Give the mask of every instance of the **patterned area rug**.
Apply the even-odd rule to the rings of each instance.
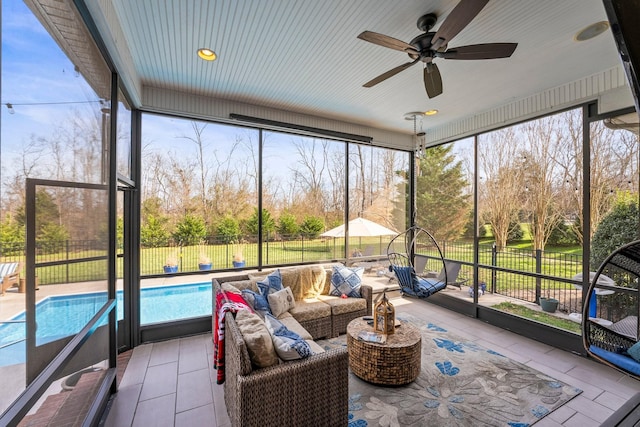
[[[508,358],[496,352],[455,336],[440,326],[422,321],[409,315],[398,315],[397,319],[412,323],[420,329],[422,337],[421,373],[415,381],[405,386],[386,387],[368,383],[349,373],[349,427],[400,426],[530,426],[581,393],[582,391]],[[326,348],[346,345],[346,334],[334,339],[317,341]]]

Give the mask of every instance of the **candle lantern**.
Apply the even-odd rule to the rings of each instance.
[[[383,292],[383,298],[374,306],[374,331],[383,334],[393,334],[395,330],[395,310],[392,304],[388,300],[386,296],[386,292]]]

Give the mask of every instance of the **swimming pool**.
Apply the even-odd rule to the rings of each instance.
[[[75,334],[80,331],[107,301],[107,292],[89,293],[46,297],[36,304],[36,344],[40,345]],[[142,288],[141,293],[141,325],[212,315],[212,290],[211,281],[193,284]],[[25,362],[25,341],[26,327],[24,323],[12,323],[0,325],[0,347],[13,342],[21,341],[0,350],[0,366]],[[122,319],[123,308],[122,291],[117,291],[117,308],[118,320]],[[24,312],[9,320],[21,321],[25,319]]]

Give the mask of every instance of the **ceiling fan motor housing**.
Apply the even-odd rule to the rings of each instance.
[[[430,13],[422,16],[418,19],[417,24],[418,29],[419,29],[424,32],[428,32],[435,24],[437,21],[437,17],[434,13]]]
[[[434,55],[431,49],[431,42],[436,32],[428,32],[419,35],[411,40],[409,44],[415,47],[418,52],[420,52],[420,56],[421,60],[425,62],[429,61],[430,62]],[[409,56],[413,59],[419,58],[413,53],[409,53]],[[446,51],[446,45],[439,50]]]

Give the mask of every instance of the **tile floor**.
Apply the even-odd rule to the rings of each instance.
[[[211,334],[139,346],[133,352],[106,420],[107,427],[137,426],[211,426],[226,427],[230,426],[224,403],[223,386],[215,384],[215,371],[212,367],[212,354]],[[537,423],[535,427],[569,426],[582,427],[599,426],[609,415],[640,389],[640,382],[598,363],[523,337],[420,300],[399,299],[391,299],[397,310],[448,327],[453,333],[490,348],[583,390],[581,394]]]

